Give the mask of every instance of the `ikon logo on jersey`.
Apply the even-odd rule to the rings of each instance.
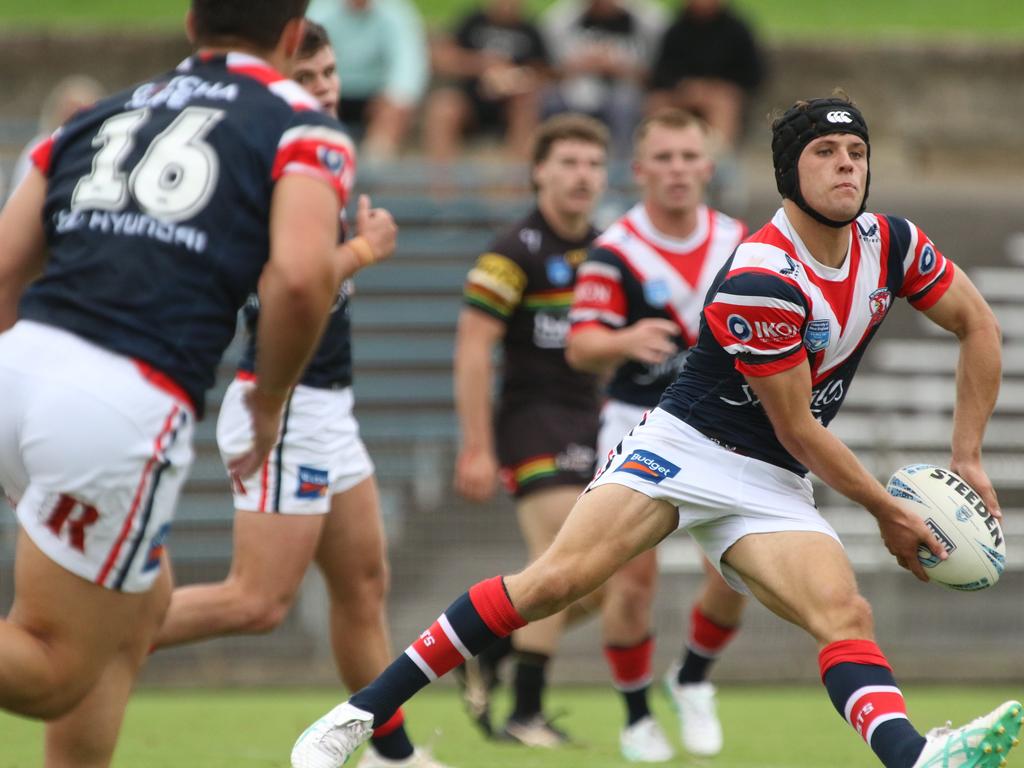
[[[727,322],[727,327],[729,331],[734,337],[740,341],[747,341],[752,337],[753,333],[749,322],[743,317],[737,314],[728,315]]]
[[[628,457],[615,471],[628,473],[650,481],[656,484],[676,476],[681,468],[671,463],[659,456],[647,451],[639,450],[631,453]]]
[[[298,498],[312,499],[324,497],[327,493],[329,481],[328,472],[324,470],[300,465],[298,469],[298,486],[296,492]]]
[[[753,325],[756,335],[763,340],[784,340],[796,337],[800,333],[800,328],[796,324],[783,321],[755,321]]]
[[[804,344],[808,352],[815,353],[823,350],[829,346],[831,339],[831,332],[830,321],[826,318],[809,322],[804,334]]]

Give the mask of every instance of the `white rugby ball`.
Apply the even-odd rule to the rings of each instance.
[[[990,515],[980,495],[957,475],[944,467],[916,463],[897,470],[887,483],[887,491],[893,496],[908,502],[947,550],[948,557],[944,562],[923,547],[919,547],[918,557],[931,580],[957,591],[976,591],[993,586],[999,579],[1005,567],[1005,539],[998,520]]]

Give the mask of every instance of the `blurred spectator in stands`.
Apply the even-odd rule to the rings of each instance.
[[[433,51],[434,70],[443,82],[429,97],[425,114],[424,143],[429,156],[436,161],[450,161],[458,152],[467,129],[504,130],[507,150],[516,157],[526,157],[540,114],[540,90],[547,72],[547,52],[539,28],[524,17],[522,0],[490,0],[483,8],[470,12],[458,25],[454,33],[439,40]]]
[[[421,15],[411,0],[313,0],[307,15],[325,27],[335,51],[342,89],[338,115],[352,134],[361,140],[360,153],[363,160],[388,159],[398,154],[413,122],[429,81],[429,64],[424,26]]]
[[[38,134],[32,138],[23,150],[16,162],[12,174],[10,187],[12,191],[26,175],[31,167],[30,152],[37,143],[51,134],[81,109],[91,106],[105,95],[104,87],[93,78],[85,75],[72,75],[61,80],[55,85],[46,98],[41,109],[38,127]]]
[[[686,0],[676,21],[666,30],[652,71],[650,109],[672,106],[694,112],[703,118],[715,132],[723,150],[735,149],[741,137],[745,107],[751,95],[763,79],[763,62],[751,29],[727,7],[727,0]]]
[[[661,6],[647,0],[559,0],[542,16],[541,27],[560,81],[547,90],[543,107],[545,115],[566,111],[582,112],[602,120],[610,130],[613,148],[619,156],[626,154],[631,146],[632,134],[643,110],[643,89],[666,24],[665,14]]]

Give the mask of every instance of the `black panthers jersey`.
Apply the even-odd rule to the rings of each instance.
[[[780,444],[769,419],[744,376],[769,376],[808,361],[812,378],[811,412],[827,427],[844,401],[863,353],[897,297],[906,298],[914,308],[924,311],[934,305],[950,287],[956,269],[917,226],[901,218],[865,213],[849,226],[850,247],[843,265],[835,269],[816,262],[780,208],[770,223],[742,243],[717,277],[705,303],[698,341],[677,380],[667,389],[659,406],[726,447],[803,475],[807,470]]]
[[[321,114],[315,99],[260,59],[240,53],[192,56],[173,71],[104,100],[81,113],[33,151],[33,162],[48,178],[44,221],[50,256],[43,276],[26,291],[19,316],[66,329],[100,346],[150,366],[180,386],[201,413],[204,392],[213,384],[216,364],[233,336],[237,311],[254,290],[269,253],[269,215],[274,184],[285,174],[299,173],[320,178],[333,187],[343,206],[353,170],[351,144],[334,119]]]
[[[466,304],[507,324],[504,346],[504,369],[500,410],[540,401],[584,409],[597,409],[596,377],[573,370],[565,360],[564,349],[569,327],[568,313],[572,300],[576,269],[586,256],[586,250],[596,233],[593,229],[580,241],[565,241],[553,231],[537,209],[496,240],[489,252],[482,254],[467,277],[464,294]]]

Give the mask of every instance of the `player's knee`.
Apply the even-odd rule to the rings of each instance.
[[[347,575],[343,584],[332,585],[332,599],[336,605],[349,612],[362,610],[375,614],[379,613],[386,600],[390,587],[390,569],[386,560],[381,560],[367,563],[354,574]]]
[[[589,592],[585,587],[579,571],[567,563],[558,563],[542,560],[529,567],[531,587],[528,591],[526,599],[529,605],[525,606],[528,613],[548,616],[562,610]]]
[[[293,595],[272,595],[251,597],[242,602],[240,606],[240,629],[246,633],[257,634],[269,633],[281,625],[289,612],[293,601]]]
[[[834,603],[817,628],[812,630],[819,639],[826,642],[833,642],[846,639],[865,638],[873,638],[874,626],[872,609],[867,600],[859,594],[854,594]]]

